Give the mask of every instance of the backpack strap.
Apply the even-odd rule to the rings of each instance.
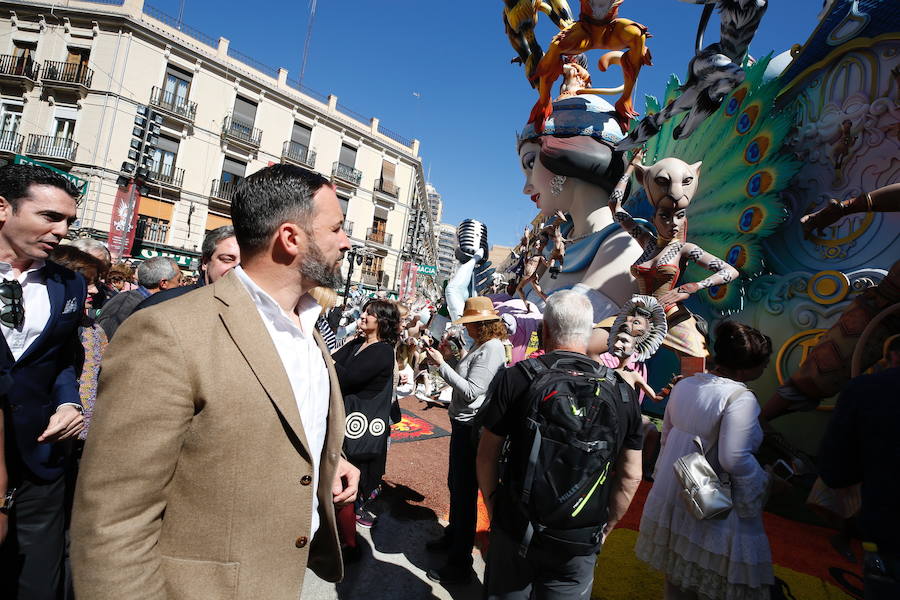
[[[520,367],[528,378],[529,382],[533,381],[542,373],[548,370],[548,368],[543,361],[536,357],[537,358],[529,358],[518,362],[516,366]]]

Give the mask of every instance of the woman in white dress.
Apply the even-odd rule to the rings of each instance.
[[[770,547],[763,527],[762,514],[770,476],[758,463],[752,454],[761,444],[763,433],[758,422],[759,408],[756,397],[744,384],[760,376],[767,366],[771,352],[771,340],[754,328],[732,321],[725,321],[716,328],[715,367],[711,372],[698,374],[681,381],[673,389],[665,412],[661,453],[657,463],[655,482],[645,504],[635,551],[639,558],[666,574],[666,600],[696,599],[737,600],[768,599],[773,579]],[[696,451],[694,436],[700,437],[710,463],[721,478],[730,478],[734,507],[725,519],[698,520],[686,508],[673,467],[676,459]]]

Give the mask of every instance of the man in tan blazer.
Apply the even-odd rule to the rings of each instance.
[[[213,284],[133,315],[122,325],[104,357],[97,402],[82,461],[73,512],[71,553],[76,596],[86,599],[233,599],[298,600],[307,563],[321,578],[337,582],[343,574],[333,506],[354,500],[359,472],[341,457],[344,425],[343,403],[332,362],[314,324],[320,310],[305,292],[317,285],[335,285],[349,242],[342,228],[343,216],[331,183],[320,175],[298,167],[275,165],[256,173],[239,185],[231,210],[243,264]]]

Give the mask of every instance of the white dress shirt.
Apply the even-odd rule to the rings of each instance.
[[[20,327],[14,328],[4,325],[0,325],[5,339],[15,360],[19,360],[26,350],[39,336],[48,324],[51,314],[50,296],[47,289],[44,268],[45,263],[41,260],[35,260],[27,270],[15,278],[11,265],[0,261],[0,278],[7,281],[18,280],[22,287],[24,312],[24,322]]]
[[[322,308],[309,294],[302,296],[295,309],[301,324],[299,328],[274,299],[254,282],[238,265],[234,271],[249,293],[275,346],[290,381],[313,462],[313,500],[310,539],[315,534],[319,526],[318,501],[317,494],[321,456],[325,440],[330,398],[330,383],[327,368],[321,351],[314,338],[315,324]]]

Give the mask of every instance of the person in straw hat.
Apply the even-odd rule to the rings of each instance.
[[[448,365],[440,350],[427,348],[428,359],[439,367],[440,375],[452,388],[452,399],[449,407],[452,429],[450,445],[448,484],[451,496],[449,522],[443,536],[427,545],[429,550],[447,552],[447,562],[445,566],[427,571],[429,579],[442,583],[465,583],[472,577],[472,555],[477,517],[476,443],[473,433],[473,419],[484,401],[490,384],[496,373],[505,365],[505,352],[503,342],[507,336],[506,327],[489,298],[478,296],[466,299],[463,316],[452,323],[464,325],[468,334],[474,341],[468,353],[460,361],[455,370]]]

